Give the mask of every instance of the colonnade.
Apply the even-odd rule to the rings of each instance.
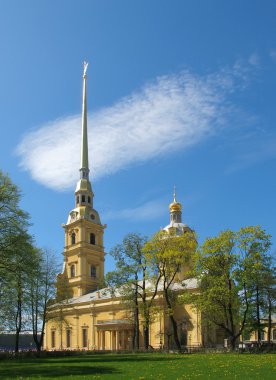
[[[97,349],[102,350],[120,350],[129,349],[131,346],[131,342],[132,332],[131,330],[115,329],[103,330],[105,329],[98,329],[97,334]]]

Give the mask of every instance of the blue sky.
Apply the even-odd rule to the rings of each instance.
[[[89,150],[92,182],[95,195],[94,204],[107,228],[105,234],[106,253],[129,232],[151,235],[169,222],[168,204],[172,201],[173,185],[177,186],[177,197],[183,206],[183,220],[196,230],[201,241],[227,228],[236,230],[243,226],[259,224],[273,236],[273,252],[276,244],[275,194],[276,190],[276,114],[275,99],[276,77],[276,1],[233,1],[140,0],[60,1],[2,0],[0,4],[0,81],[1,169],[8,173],[23,192],[22,206],[32,217],[32,231],[38,245],[53,250],[61,260],[64,240],[61,224],[66,222],[68,213],[74,206],[74,191],[79,169],[82,62],[88,60]],[[112,269],[112,260],[106,256],[106,271]]]

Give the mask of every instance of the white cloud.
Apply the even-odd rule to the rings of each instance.
[[[120,170],[140,162],[145,162],[155,157],[166,155],[179,150],[184,150],[215,132],[227,116],[227,106],[226,108],[227,93],[232,91],[234,86],[234,76],[226,70],[216,74],[200,77],[187,72],[183,72],[177,75],[162,76],[130,95],[120,100],[112,106],[101,109],[89,116],[89,147],[91,178],[95,179],[115,173]],[[33,179],[52,189],[61,190],[72,189],[78,177],[78,171],[80,160],[80,132],[81,120],[80,116],[72,116],[53,121],[26,134],[16,149],[20,159],[20,166],[30,172]]]

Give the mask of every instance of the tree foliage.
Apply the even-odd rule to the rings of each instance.
[[[206,239],[198,252],[195,267],[195,273],[199,280],[200,285],[198,294],[192,294],[188,297],[192,303],[201,310],[203,318],[218,328],[221,328],[229,338],[233,349],[244,328],[250,324],[253,329],[252,318],[256,321],[259,327],[261,314],[260,293],[265,294],[266,273],[271,273],[270,259],[268,253],[271,244],[269,235],[263,230],[259,226],[255,227],[250,226],[240,229],[237,233],[230,230],[223,231],[216,237]]]
[[[124,238],[122,243],[114,247],[110,253],[115,260],[116,270],[107,274],[106,280],[109,285],[114,288],[119,288],[125,303],[133,312],[134,334],[133,347],[138,349],[140,344],[139,339],[140,314],[142,318],[144,338],[144,348],[148,349],[149,345],[149,327],[153,314],[153,302],[157,293],[157,289],[160,276],[155,277],[154,273],[150,272],[147,260],[144,251],[144,246],[147,240],[146,238],[134,233],[130,233]],[[149,283],[149,277],[151,280]]]
[[[195,253],[197,245],[196,238],[194,232],[190,231],[185,232],[183,235],[177,235],[175,230],[169,232],[161,231],[154,235],[153,237],[145,246],[146,257],[151,264],[152,269],[161,280],[162,286],[162,291],[165,302],[167,315],[168,315],[171,322],[173,333],[174,342],[179,351],[181,351],[181,346],[178,334],[177,322],[174,316],[174,307],[179,303],[178,294],[172,289],[175,282],[179,282],[185,278],[179,278],[179,274],[183,271],[183,267],[186,267],[186,276],[189,277],[189,269]]]
[[[52,287],[49,277],[50,272],[45,263],[45,257],[41,250],[36,249],[33,238],[28,231],[30,224],[29,219],[29,215],[20,208],[21,195],[16,185],[12,183],[9,177],[0,172],[0,289],[0,325],[2,330],[7,330],[15,333],[15,351],[19,351],[19,341],[20,333],[25,329],[32,329],[35,342],[39,350],[42,343],[44,330],[46,306]],[[45,280],[48,284],[48,289],[45,288]],[[40,332],[41,334],[41,339],[38,338]]]
[[[27,294],[28,296],[28,305],[31,322],[31,326],[33,334],[33,338],[37,349],[40,352],[42,347],[45,333],[45,326],[47,314],[47,309],[50,301],[54,299],[55,293],[56,271],[56,260],[54,254],[48,250],[35,249],[35,264],[29,273]]]

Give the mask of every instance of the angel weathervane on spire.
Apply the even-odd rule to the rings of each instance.
[[[88,62],[84,61],[83,65],[84,63],[84,70],[83,77],[87,76],[86,75],[87,68],[88,66]]]

